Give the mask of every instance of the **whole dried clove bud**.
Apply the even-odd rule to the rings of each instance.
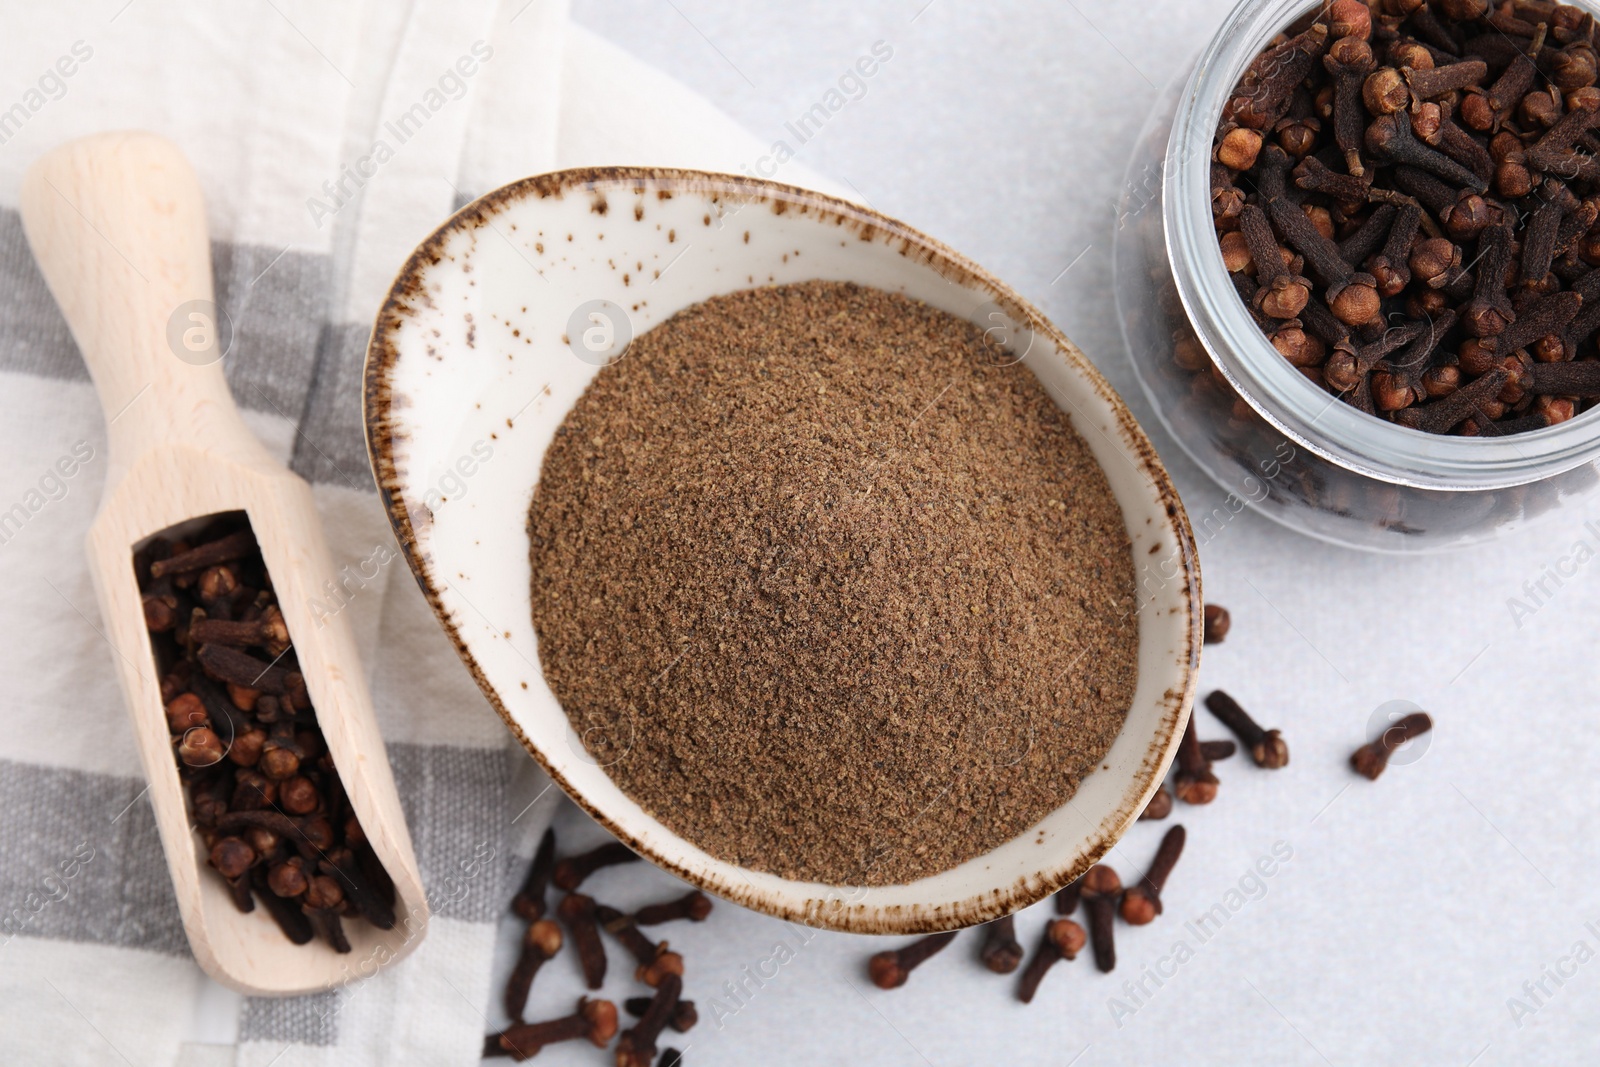
[[[674,1017],[681,994],[681,979],[674,975],[661,985],[647,1010],[633,1027],[623,1033],[617,1045],[615,1062],[618,1067],[650,1067],[656,1058],[658,1037]]]
[[[1268,730],[1261,728],[1239,703],[1223,690],[1216,690],[1206,697],[1206,706],[1243,744],[1257,766],[1267,769],[1280,769],[1288,765],[1289,755],[1286,743],[1277,729]]]
[[[882,989],[893,989],[904,985],[911,972],[929,958],[941,951],[954,939],[956,933],[952,931],[930,935],[900,949],[881,952],[871,957],[868,968],[869,976],[875,985]]]
[[[1121,900],[1120,912],[1124,920],[1131,925],[1146,925],[1163,912],[1161,896],[1165,883],[1181,854],[1186,840],[1186,833],[1183,825],[1174,825],[1164,836],[1145,878],[1127,889]]]
[[[501,1032],[488,1035],[483,1052],[486,1057],[508,1055],[519,1061],[531,1058],[548,1045],[571,1040],[585,1039],[598,1048],[605,1048],[617,1034],[619,1024],[616,1006],[611,1001],[580,998],[576,1011],[571,1016],[535,1023],[518,1023]]]
[[[559,926],[552,921],[542,919],[530,923],[525,932],[519,956],[508,982],[504,996],[504,1009],[511,1019],[522,1020],[532,982],[545,962],[554,957],[562,947],[563,939]]]
[[[558,862],[553,871],[552,880],[556,887],[570,892],[578,887],[594,872],[605,867],[638,861],[640,857],[621,842],[612,841],[580,855],[565,858]]]
[[[1377,740],[1361,747],[1351,756],[1351,765],[1357,772],[1370,780],[1375,780],[1382,774],[1392,753],[1402,745],[1432,729],[1431,717],[1426,712],[1417,712],[1406,716],[1386,728]]]
[[[685,919],[692,922],[702,922],[709,916],[713,908],[713,901],[702,892],[696,890],[668,902],[641,907],[634,913],[634,921],[640,925],[654,925],[669,921]]]
[[[1450,205],[1441,215],[1441,221],[1452,239],[1459,243],[1474,240],[1501,215],[1485,198],[1473,192],[1464,190],[1454,204]]]
[[[531,923],[543,918],[546,912],[546,894],[554,866],[556,841],[553,829],[547,829],[540,842],[522,886],[513,899],[512,911],[520,917]]]
[[[1178,748],[1177,759],[1180,769],[1175,778],[1175,791],[1177,798],[1188,804],[1205,804],[1214,801],[1219,783],[1200,749],[1195,727],[1193,714],[1191,713]]]
[[[1047,925],[1039,947],[1019,981],[1017,994],[1022,1003],[1031,1003],[1043,978],[1051,967],[1059,961],[1075,959],[1086,943],[1087,937],[1082,927],[1071,919],[1059,918],[1053,920]]]
[[[1586,44],[1576,43],[1559,51],[1551,63],[1550,78],[1557,90],[1570,91],[1594,86],[1600,69],[1594,49]]]
[[[1089,920],[1089,939],[1093,946],[1097,969],[1108,974],[1115,967],[1115,952],[1113,936],[1113,917],[1122,889],[1122,882],[1114,869],[1098,863],[1086,873],[1083,880],[1082,897]]]
[[[698,1012],[694,1001],[680,999],[669,1022],[671,1028],[680,1033],[686,1033],[698,1023]],[[632,997],[624,1001],[623,1008],[635,1018],[642,1018],[649,1010],[654,997]]]
[[[1316,146],[1322,127],[1320,120],[1310,115],[1296,117],[1292,116],[1281,121],[1275,128],[1278,145],[1291,156],[1297,159],[1307,156]]]
[[[319,874],[312,877],[301,901],[301,909],[315,931],[326,939],[336,952],[347,953],[352,950],[344,932],[340,912],[345,899],[342,888],[336,880],[328,876]]]

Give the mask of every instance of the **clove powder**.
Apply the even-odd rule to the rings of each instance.
[[[989,345],[974,325],[909,299],[853,284],[813,282],[733,293],[690,307],[636,339],[622,361],[603,368],[554,436],[530,510],[533,615],[545,677],[590,753],[628,795],[667,826],[720,859],[787,877],[850,885],[897,884],[946,870],[1015,837],[1066,801],[1109,748],[1131,704],[1139,645],[1131,545],[1103,470],[1032,372]]]

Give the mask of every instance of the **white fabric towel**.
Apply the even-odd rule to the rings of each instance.
[[[10,1063],[303,1065],[478,1062],[484,1032],[494,1024],[508,949],[496,925],[559,796],[482,700],[400,562],[389,565],[350,605],[434,913],[428,935],[413,956],[367,980],[325,995],[277,1000],[237,997],[204,978],[186,948],[81,548],[104,478],[105,430],[86,372],[28,251],[14,204],[28,163],[62,141],[109,128],[149,128],[176,141],[198,169],[207,198],[218,300],[233,320],[236,340],[224,366],[246,419],[264,442],[312,482],[336,560],[360,561],[393,542],[367,469],[358,390],[369,325],[393,274],[414,245],[461,203],[509,180],[562,166],[635,163],[742,171],[764,148],[695,94],[568,22],[564,0],[417,0],[410,4],[284,0],[241,6],[135,0],[88,17],[76,5],[16,8],[0,45],[0,69],[40,73],[17,101],[0,101],[0,384],[0,605],[0,671],[8,680],[0,722],[0,980],[0,1057]],[[668,893],[671,881],[643,868],[631,876],[640,900]],[[593,843],[600,832],[573,810],[564,818],[577,845]],[[780,179],[816,185],[794,165]]]

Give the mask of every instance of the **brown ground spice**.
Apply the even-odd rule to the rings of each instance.
[[[636,339],[623,360],[604,369],[569,414],[549,450],[530,511],[533,611],[544,675],[582,738],[622,789],[669,827],[719,858],[783,876],[846,885],[893,885],[945,870],[1016,836],[1067,800],[1115,739],[1133,695],[1138,643],[1131,545],[1103,472],[1031,371],[996,358],[971,324],[903,297],[849,284],[817,282],[733,293],[689,308]]]

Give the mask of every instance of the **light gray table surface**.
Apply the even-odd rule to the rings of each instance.
[[[1082,960],[1053,972],[1031,1008],[973,962],[978,938],[968,934],[893,994],[871,988],[862,965],[879,940],[817,933],[728,1015],[693,1032],[689,1064],[1084,1064],[1491,1064],[1595,1062],[1600,1034],[1600,903],[1593,831],[1598,813],[1595,642],[1600,625],[1594,569],[1583,571],[1519,628],[1506,604],[1600,519],[1600,501],[1482,549],[1416,559],[1359,554],[1307,540],[1247,513],[1203,547],[1206,597],[1232,608],[1233,636],[1206,652],[1201,688],[1225,687],[1288,734],[1294,763],[1274,775],[1231,761],[1215,805],[1177,810],[1190,844],[1166,891],[1167,914],[1153,926],[1120,930],[1118,971],[1103,977]],[[854,188],[866,201],[971,255],[1036,303],[1089,353],[1149,430],[1191,511],[1209,510],[1225,495],[1161,432],[1134,380],[1118,334],[1110,284],[1110,240],[1126,157],[1161,85],[1192,58],[1230,7],[1222,2],[974,4],[943,0],[835,5],[808,1],[718,7],[700,0],[577,1],[576,20],[692,86],[764,139],[793,141],[784,124],[809,109],[874,42],[887,42],[894,54],[856,99],[798,149],[796,160]],[[692,959],[703,1021],[714,992],[771,956],[784,925],[728,906],[703,927],[675,932]],[[1345,762],[1377,707],[1394,698],[1418,702],[1438,723],[1425,754],[1373,784],[1353,777]],[[1162,824],[1137,826],[1111,858],[1127,877],[1149,860]],[[1030,949],[1046,916],[1039,906],[1018,919]],[[1289,855],[1260,878],[1258,860]]]

